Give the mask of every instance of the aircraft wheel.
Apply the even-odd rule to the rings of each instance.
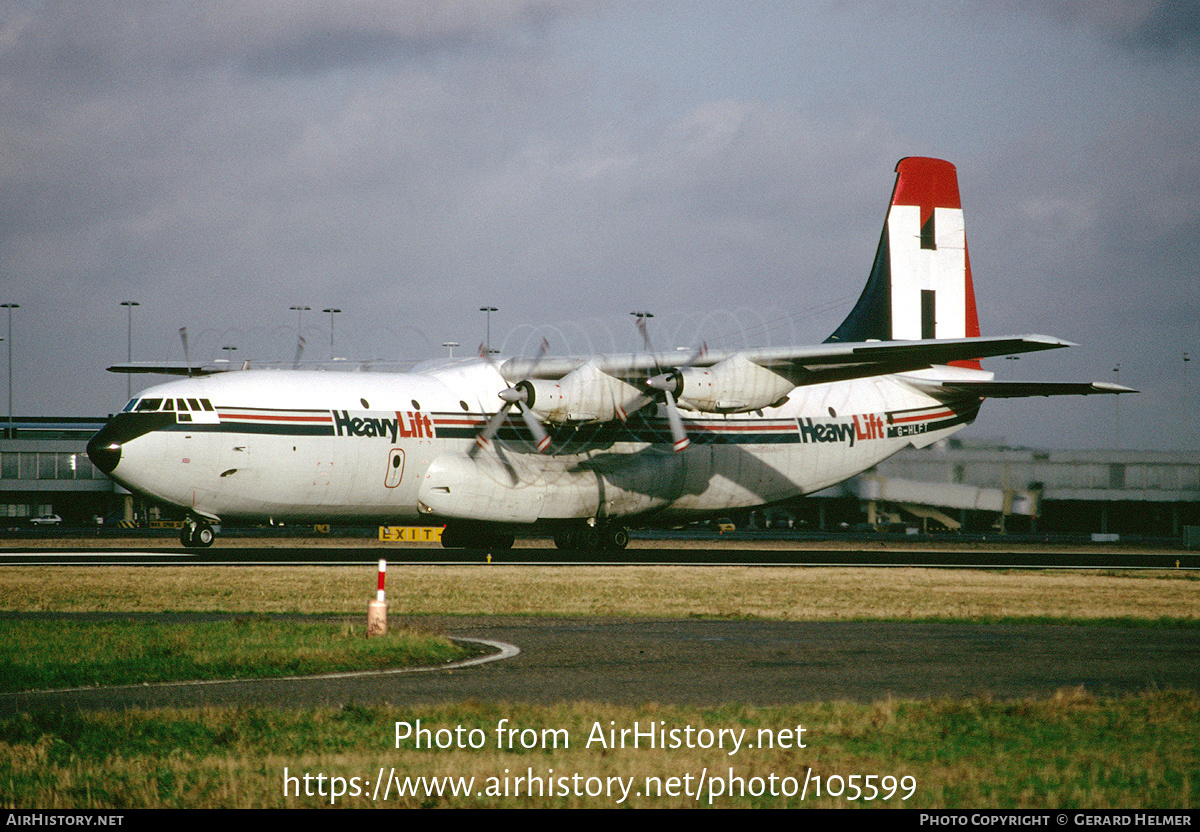
[[[586,526],[579,532],[578,544],[578,548],[587,551],[593,551],[600,548],[601,540],[599,529],[593,526]]]
[[[206,548],[211,546],[215,539],[215,533],[210,524],[200,522],[197,526],[193,536],[194,546]]]
[[[620,551],[625,549],[629,542],[629,534],[626,528],[618,524],[613,524],[608,526],[603,530],[602,537],[603,548],[607,550]]]
[[[215,539],[215,532],[211,525],[206,522],[198,522],[189,520],[184,523],[180,533],[180,540],[183,546],[191,548],[206,548],[212,545]]]
[[[441,536],[441,543],[444,548],[490,549],[503,550],[512,548],[515,542],[515,535],[494,530],[490,527],[482,525],[473,524],[461,526],[446,525]]]
[[[579,548],[579,535],[578,530],[572,527],[568,527],[560,530],[554,534],[554,540],[556,548],[560,550],[574,550]]]

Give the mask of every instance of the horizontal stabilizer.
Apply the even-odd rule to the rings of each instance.
[[[936,386],[943,391],[967,394],[984,398],[1012,398],[1042,396],[1110,394],[1135,393],[1139,391],[1120,385],[1101,382],[1044,382],[1022,381],[945,381]]]

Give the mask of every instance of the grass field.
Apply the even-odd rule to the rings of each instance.
[[[362,707],[296,709],[216,708],[113,713],[30,713],[0,720],[0,804],[11,807],[68,808],[323,806],[850,806],[944,808],[1195,808],[1200,774],[1200,700],[1195,691],[1152,691],[1110,700],[1074,688],[1040,700],[994,701],[985,696],[959,700],[804,703],[771,709],[730,704],[714,708],[647,705],[631,708],[586,701],[555,706],[469,702],[410,708]],[[392,614],[485,614],[746,617],[816,620],[1011,620],[1193,625],[1200,619],[1200,581],[1191,573],[707,567],[395,567],[388,572]],[[141,612],[188,611],[333,613],[362,615],[373,588],[374,567],[32,569],[0,567],[0,606],[9,611]],[[676,747],[613,747],[599,740],[635,726],[680,739]],[[397,743],[398,724],[415,734],[418,719],[429,734],[423,748],[411,736]],[[743,728],[749,738],[732,754],[730,744]],[[517,729],[505,746],[501,726]]]
[[[385,638],[365,639],[365,625],[354,626],[347,622],[289,621],[257,616],[243,616],[232,619],[184,624],[131,620],[76,621],[72,622],[15,620],[0,621],[0,691],[45,690],[92,686],[114,686],[184,680],[247,679],[405,667],[436,666],[464,658],[467,651],[442,636],[393,631]]]
[[[467,702],[438,707],[275,710],[253,708],[83,714],[33,714],[0,721],[0,801],[6,806],[40,808],[414,806],[508,807],[531,806],[749,807],[828,806],[951,808],[1194,808],[1200,740],[1200,702],[1194,694],[1160,692],[1108,702],[1073,690],[1043,701],[994,702],[985,699],[857,704],[831,701],[765,709],[734,705],[716,708],[618,707],[592,703],[540,706]],[[677,749],[604,750],[587,744],[598,729],[636,724],[695,732],[746,729],[753,743],[768,729],[778,738],[802,725],[805,748]],[[484,748],[418,748],[411,739],[395,743],[397,722],[413,726],[419,720],[435,732],[460,727],[484,739]],[[496,728],[505,719],[512,725],[554,730],[557,748],[542,736],[536,749],[497,749]],[[464,794],[450,795],[470,779]]]

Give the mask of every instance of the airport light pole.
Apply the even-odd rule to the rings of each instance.
[[[8,438],[13,438],[12,412],[13,406],[13,369],[12,346],[12,314],[14,309],[19,308],[19,304],[6,303],[0,304],[0,308],[7,309],[7,346],[8,368],[8,425],[7,434]]]
[[[1182,387],[1180,424],[1185,425],[1190,424],[1186,416],[1191,413],[1191,408],[1190,381],[1188,375],[1188,365],[1191,360],[1188,351],[1182,352],[1181,375],[1181,387]],[[1188,448],[1188,437],[1186,431],[1181,438],[1181,448]]]
[[[1119,395],[1114,397],[1115,431],[1114,445],[1119,449],[1121,445],[1121,420],[1119,404]],[[1120,385],[1120,363],[1116,363],[1113,369],[1115,376],[1115,382]]]
[[[452,358],[454,357],[453,353],[453,349],[458,346],[459,346],[459,342],[443,342],[441,346],[449,348],[449,357]]]
[[[297,312],[297,334],[299,339],[301,336],[301,320],[303,311],[311,311],[311,307],[303,306],[291,306],[289,309]]]
[[[132,308],[140,305],[140,303],[131,301],[125,301],[120,303],[120,305],[127,308],[127,363],[131,363]],[[127,385],[127,391],[126,402],[131,398],[131,375],[127,371],[126,375]]]
[[[651,346],[647,325],[648,319],[655,317],[654,314],[648,311],[632,311],[628,313],[636,319],[637,328],[642,337],[644,345],[653,358],[653,350]]]
[[[484,306],[486,307],[481,307],[479,311],[485,311],[487,318],[487,323],[485,347],[487,355],[492,355],[490,343],[490,314],[499,310],[495,307],[491,306]]]
[[[335,308],[328,308],[321,310],[325,313],[329,313],[331,321],[330,336],[330,360],[334,360],[334,315],[342,312],[342,310]]]

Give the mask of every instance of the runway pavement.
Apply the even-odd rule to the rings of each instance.
[[[72,545],[49,548],[30,546],[0,548],[0,565],[122,565],[169,566],[192,565],[359,565],[384,559],[391,563],[438,565],[483,563],[490,557],[493,563],[545,565],[751,565],[928,567],[1122,569],[1200,569],[1200,553],[1129,548],[1012,546],[1000,548],[944,545],[926,548],[873,545],[847,546],[762,546],[747,542],[709,542],[704,547],[669,541],[651,547],[635,544],[621,552],[563,551],[551,547],[533,546],[502,550],[456,550],[430,546],[364,545],[258,545],[244,541],[224,540],[208,549],[128,544],[115,546],[80,539]]]
[[[179,685],[160,685],[0,695],[2,714],[41,708],[111,708],[214,705],[258,705],[288,707],[433,703],[471,700],[545,703],[580,700],[616,703],[713,704],[732,702],[765,705],[831,699],[866,701],[988,694],[1003,699],[1050,694],[1061,688],[1081,686],[1098,696],[1131,693],[1151,687],[1200,689],[1200,643],[1195,628],[905,622],[807,622],[487,617],[444,617],[438,622],[447,634],[516,645],[519,655],[475,667],[412,673]]]

